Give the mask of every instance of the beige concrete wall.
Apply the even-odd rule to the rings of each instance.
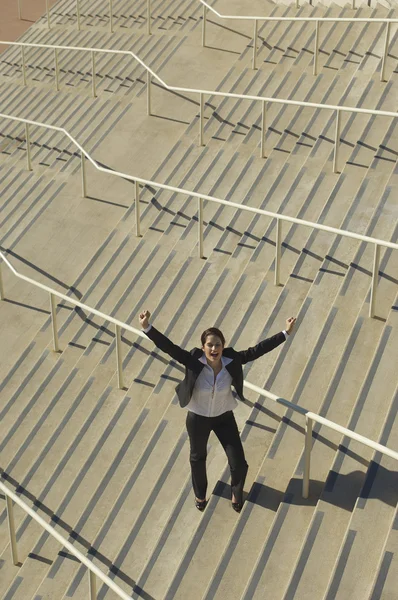
[[[20,0],[21,6],[22,19],[18,19],[18,0],[1,0],[0,5],[0,40],[8,41],[15,41],[35,22],[44,14],[46,5],[45,0]],[[7,46],[0,46],[0,52],[5,50]],[[55,0],[50,0],[50,7],[55,4]]]

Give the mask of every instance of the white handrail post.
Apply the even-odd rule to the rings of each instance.
[[[25,53],[25,51],[24,46],[21,46],[21,50],[22,66],[22,71],[23,85],[25,86],[27,85],[26,72]]]
[[[315,42],[314,55],[313,74],[315,77],[318,73],[318,64],[319,44],[319,27],[320,23],[318,19],[315,23]]]
[[[79,31],[81,30],[81,26],[80,11],[80,0],[76,0],[76,4],[77,22],[77,27]]]
[[[32,172],[31,154],[30,143],[30,139],[29,124],[25,122],[25,134],[26,142],[27,162],[27,169]]]
[[[118,381],[118,389],[124,389],[123,374],[122,353],[121,348],[121,329],[119,325],[115,325],[116,348],[117,369]]]
[[[203,6],[203,13],[202,32],[202,47],[205,47],[206,45],[206,34],[207,14],[207,8],[204,4]]]
[[[199,258],[204,258],[204,250],[203,227],[203,199],[199,197],[198,202],[198,242]]]
[[[383,82],[385,81],[385,68],[388,54],[388,50],[390,34],[390,22],[389,22],[387,23],[386,24],[386,31],[384,49],[382,61],[381,73],[380,77],[380,81]]]
[[[355,10],[356,9],[355,0],[352,0],[352,9]]]
[[[337,109],[336,113],[336,117],[335,140],[334,157],[333,162],[333,173],[337,173],[338,166],[338,162],[339,148],[340,142],[341,120],[341,111]]]
[[[22,17],[21,4],[21,0],[18,0],[18,17],[21,21]]]
[[[147,0],[147,34],[150,35],[151,35],[151,0]]]
[[[311,458],[312,440],[312,419],[306,415],[306,424],[305,439],[304,462],[304,468],[303,481],[302,494],[304,499],[307,499],[309,494],[310,465]]]
[[[56,47],[54,50],[54,54],[55,74],[55,81],[56,91],[58,91],[60,90],[59,83],[59,68],[58,55],[58,51]]]
[[[140,224],[140,192],[139,183],[136,179],[135,184],[135,205],[136,227],[136,235],[137,237],[141,237]]]
[[[110,18],[110,32],[113,33],[113,0],[109,0]]]
[[[151,104],[151,78],[152,80],[151,74],[148,70],[147,72],[147,112],[148,116],[151,116],[152,115]]]
[[[276,237],[275,260],[275,269],[274,282],[275,286],[279,286],[280,282],[280,267],[281,253],[282,223],[282,219],[276,218]]]
[[[89,600],[97,600],[96,583],[96,577],[94,573],[89,569],[88,568],[89,580]]]
[[[95,56],[95,52],[93,51],[91,52],[92,64],[92,93],[94,98],[98,97],[97,96],[96,91],[96,71]]]
[[[200,110],[199,127],[200,131],[199,132],[199,146],[204,146],[204,94],[200,92]]]
[[[0,261],[0,300],[4,300],[5,297],[4,292],[3,282],[2,275],[2,261]]]
[[[258,33],[258,21],[256,18],[254,21],[254,25],[253,46],[253,50],[252,67],[254,71],[257,67],[256,64],[257,53]]]
[[[82,197],[85,198],[87,193],[86,174],[85,156],[83,152],[81,152],[81,164],[82,184]]]
[[[18,559],[16,539],[15,526],[13,509],[12,502],[11,498],[6,494],[6,504],[7,510],[8,526],[9,530],[11,551],[13,564],[17,566],[19,564]]]
[[[50,21],[49,4],[49,0],[46,0],[46,6],[47,20],[47,24],[49,30],[51,27]]]
[[[262,120],[261,141],[261,158],[265,158],[265,147],[266,127],[266,102],[262,100]]]
[[[296,8],[296,9],[300,8],[299,0],[296,0],[295,4]]]
[[[54,353],[55,352],[59,352],[59,343],[57,323],[56,312],[56,298],[54,294],[50,293],[51,320],[52,322],[53,344]]]
[[[369,317],[373,318],[375,314],[376,298],[377,294],[378,276],[380,261],[380,246],[376,244],[374,250],[373,270],[372,275],[371,291],[369,311]]]

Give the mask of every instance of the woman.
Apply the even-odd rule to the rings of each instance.
[[[235,389],[239,398],[244,402],[243,389],[243,364],[255,360],[284,342],[293,330],[296,318],[291,316],[286,322],[285,330],[244,351],[237,351],[232,348],[225,348],[225,338],[220,330],[213,327],[204,331],[201,337],[201,348],[194,348],[189,352],[176,345],[149,323],[150,313],[146,310],[139,314],[140,324],[143,330],[156,346],[186,367],[185,378],[176,388],[181,407],[187,409],[186,425],[190,441],[190,460],[196,507],[202,512],[206,506],[207,477],[206,472],[207,442],[212,429],[226,452],[231,472],[231,497],[233,509],[240,513],[243,501],[243,489],[248,468],[233,411],[238,405],[232,393],[231,384]]]

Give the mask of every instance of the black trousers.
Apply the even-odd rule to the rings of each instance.
[[[243,490],[248,467],[236,422],[232,411],[228,411],[217,417],[207,417],[188,411],[186,421],[190,442],[190,460],[192,475],[192,482],[195,495],[197,499],[205,499],[208,484],[206,471],[207,443],[211,430],[215,433],[226,453],[231,473],[231,488],[237,502],[242,503],[243,497]]]

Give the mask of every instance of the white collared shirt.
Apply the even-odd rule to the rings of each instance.
[[[233,379],[225,367],[233,360],[225,357],[221,358],[222,364],[222,368],[215,379],[213,369],[207,363],[204,353],[198,360],[204,364],[204,366],[196,381],[191,399],[189,403],[185,408],[189,411],[202,416],[211,417],[215,417],[236,408],[238,404],[232,393],[231,384]]]
[[[238,404],[232,393],[231,385],[233,379],[225,367],[233,360],[222,356],[222,369],[214,379],[214,370],[208,365],[204,352],[198,360],[204,364],[204,367],[196,380],[192,396],[190,402],[185,408],[189,411],[202,416],[210,417],[214,417],[236,408]],[[146,333],[152,328],[151,324],[142,331]],[[285,339],[288,339],[287,331],[283,330]]]

